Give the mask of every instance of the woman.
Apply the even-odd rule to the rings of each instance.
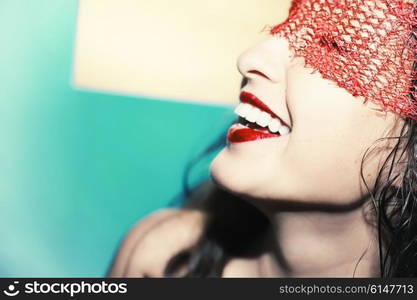
[[[417,171],[416,144],[415,61],[417,48],[415,39],[416,13],[413,4],[406,0],[397,1],[387,0],[367,1],[361,0],[328,1],[314,0],[294,0],[287,21],[271,29],[272,36],[239,56],[238,67],[244,79],[236,112],[240,119],[228,131],[228,145],[217,155],[210,168],[215,185],[206,182],[194,190],[182,210],[168,210],[157,212],[137,225],[126,238],[110,271],[109,276],[270,277],[368,277],[417,276],[417,212],[416,177]]]

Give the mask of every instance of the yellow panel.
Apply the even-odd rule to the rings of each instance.
[[[289,0],[160,0],[79,0],[78,26],[73,81],[77,88],[99,90],[118,93],[221,104],[234,104],[237,100],[238,91],[241,78],[236,67],[236,60],[241,52],[268,34],[260,32],[267,25],[274,25],[287,17]]]

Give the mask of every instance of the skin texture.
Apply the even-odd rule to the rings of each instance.
[[[367,221],[369,195],[361,179],[360,172],[362,157],[370,146],[373,150],[366,160],[363,171],[367,184],[372,186],[382,162],[392,144],[386,140],[375,143],[378,139],[398,134],[403,121],[396,114],[381,112],[375,104],[365,103],[331,81],[323,78],[320,73],[306,67],[302,58],[294,58],[285,38],[271,36],[242,54],[238,61],[239,71],[247,81],[242,90],[256,95],[291,127],[290,134],[282,137],[227,145],[214,160],[211,166],[211,174],[217,184],[251,202],[261,210],[271,220],[272,228],[265,240],[265,254],[253,262],[244,262],[256,266],[256,275],[263,277],[360,277],[377,276],[378,249],[375,230]],[[239,276],[226,268],[225,276]]]
[[[163,277],[165,266],[171,257],[176,253],[193,246],[201,235],[205,219],[205,215],[201,212],[193,210],[164,209],[153,213],[149,215],[134,226],[125,237],[120,247],[107,276],[116,278],[127,277]]]
[[[242,90],[253,93],[265,103],[292,128],[289,135],[257,141],[233,144],[229,144],[215,159],[211,167],[212,176],[223,187],[237,193],[263,199],[285,200],[309,203],[323,203],[335,205],[349,205],[364,197],[364,190],[361,183],[359,170],[363,154],[378,139],[388,135],[396,122],[397,118],[395,114],[378,112],[372,104],[366,105],[331,81],[322,78],[319,72],[312,74],[313,70],[305,67],[302,58],[293,58],[286,39],[272,36],[242,54],[238,61],[239,72],[248,80]],[[376,157],[372,163],[368,162],[365,174],[371,181],[376,175],[380,157]],[[377,147],[387,147],[385,143],[379,143]]]

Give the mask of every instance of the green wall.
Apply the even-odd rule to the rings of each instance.
[[[135,222],[151,211],[164,207],[181,192],[181,178],[185,165],[193,155],[203,149],[226,128],[233,116],[230,108],[154,100],[76,90],[71,84],[72,61],[76,26],[77,4],[76,0],[0,0],[0,212],[0,276],[87,277],[103,276],[122,237]],[[199,174],[207,177],[206,162]]]

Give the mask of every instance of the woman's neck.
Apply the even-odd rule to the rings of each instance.
[[[283,211],[267,214],[272,225],[264,240],[266,251],[259,260],[259,272],[261,277],[379,277],[379,255],[377,235],[375,229],[366,222],[362,207],[348,212],[298,211]]]

